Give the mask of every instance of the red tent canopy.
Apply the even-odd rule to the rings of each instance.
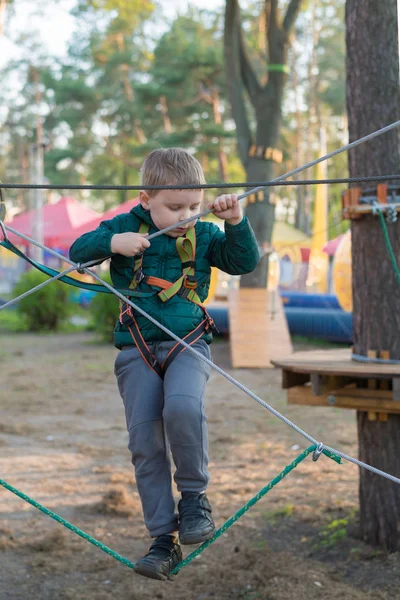
[[[59,248],[69,248],[76,239],[82,235],[97,228],[102,221],[111,219],[120,214],[127,213],[135,206],[139,203],[139,198],[135,198],[127,201],[107,211],[101,215],[98,215],[77,228],[69,231],[67,230],[64,234],[59,237]]]
[[[99,217],[99,213],[87,207],[72,197],[62,197],[56,204],[47,204],[43,206],[43,237],[44,245],[51,247],[62,247],[60,240],[63,234],[74,231],[87,222]],[[7,224],[14,229],[32,238],[32,226],[35,216],[35,212],[31,210],[16,216],[12,221]],[[29,243],[16,235],[8,231],[8,237],[14,244],[21,245],[29,245]]]
[[[330,256],[334,256],[336,252],[338,246],[343,237],[343,234],[333,239],[328,241],[323,247],[323,251],[329,255]]]

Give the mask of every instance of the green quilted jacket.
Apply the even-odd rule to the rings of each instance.
[[[233,275],[248,273],[255,268],[260,258],[257,241],[247,218],[245,216],[240,224],[233,226],[225,222],[225,234],[214,223],[198,221],[195,226],[196,236],[196,277],[199,283],[196,290],[202,302],[207,297],[212,266]],[[128,213],[117,216],[111,220],[102,222],[96,230],[87,233],[78,238],[71,247],[69,255],[74,262],[82,263],[111,256],[110,272],[113,285],[117,288],[128,289],[133,276],[134,258],[111,253],[110,243],[114,234],[138,231],[142,221],[150,225],[149,234],[157,231],[149,212],[138,205]],[[202,309],[192,302],[177,294],[165,303],[156,296],[159,290],[142,282],[138,288],[130,294],[132,301],[171,331],[181,338],[197,327],[204,317]],[[143,272],[147,275],[175,282],[182,274],[181,261],[176,249],[176,239],[165,235],[161,235],[153,239],[150,246],[143,255]],[[143,337],[147,343],[172,339],[145,317],[137,313],[135,317]],[[117,349],[134,343],[128,330],[117,321],[114,333],[114,342]],[[211,343],[212,335],[208,333],[202,337],[207,343]]]

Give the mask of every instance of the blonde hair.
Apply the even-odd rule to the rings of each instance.
[[[185,150],[181,148],[165,148],[154,150],[148,155],[143,164],[140,172],[141,176],[141,184],[144,186],[183,185],[193,185],[206,183],[202,167],[198,161],[190,154]],[[150,196],[154,196],[158,190],[148,190],[147,192]]]

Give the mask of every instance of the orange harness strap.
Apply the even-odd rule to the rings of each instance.
[[[135,259],[134,266],[134,275],[129,288],[134,289],[143,281],[148,285],[162,288],[158,295],[164,303],[177,294],[200,307],[204,313],[204,319],[197,327],[182,339],[191,346],[204,335],[203,334],[216,329],[215,325],[195,291],[197,284],[195,276],[195,257],[196,241],[195,230],[189,230],[187,238],[177,238],[177,250],[182,262],[182,275],[175,283],[157,277],[144,275],[142,270],[143,254],[138,255]],[[163,378],[166,370],[175,357],[186,348],[178,341],[169,352],[162,365],[159,364],[149,348],[140,331],[132,309],[129,305],[125,303],[121,305],[120,322],[127,327],[137,348],[146,364],[158,375]],[[143,222],[138,232],[147,233],[150,227]]]

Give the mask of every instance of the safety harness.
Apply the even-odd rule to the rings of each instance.
[[[129,286],[130,290],[134,290],[143,282],[162,290],[156,293],[162,302],[166,302],[177,294],[200,307],[204,313],[204,318],[198,326],[182,339],[191,346],[205,334],[211,331],[217,332],[214,322],[203,305],[196,291],[198,284],[195,273],[196,236],[194,228],[190,228],[187,232],[185,237],[179,237],[176,241],[176,248],[182,264],[182,276],[174,282],[151,276],[145,275],[142,268],[143,258],[143,253],[136,255],[133,270],[133,278]],[[178,341],[169,352],[163,363],[159,364],[142,336],[132,309],[127,303],[122,303],[120,314],[120,323],[127,327],[137,348],[146,364],[158,375],[163,379],[166,370],[177,355],[185,349]],[[142,223],[139,229],[139,233],[144,234],[148,233],[150,226],[146,223]]]

